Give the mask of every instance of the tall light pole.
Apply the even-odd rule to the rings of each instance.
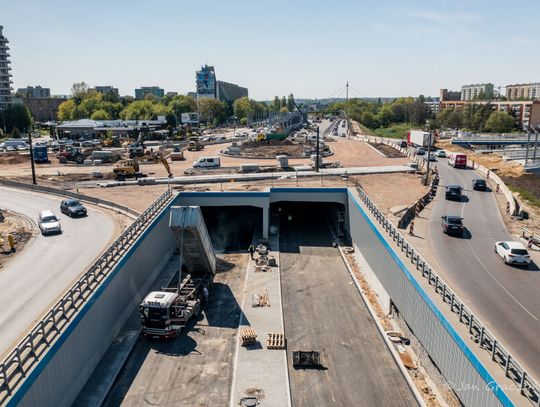
[[[319,126],[317,126],[317,128],[316,135],[317,133],[316,142],[316,158],[315,171],[318,172],[319,172]]]
[[[6,130],[5,115],[4,111],[2,110],[1,109],[3,121],[3,128],[4,134],[5,136],[7,132]]]

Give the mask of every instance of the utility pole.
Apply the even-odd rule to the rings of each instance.
[[[37,185],[36,179],[35,168],[34,158],[33,151],[33,146],[32,142],[31,129],[28,134],[29,134],[29,138],[30,156],[31,163],[32,179],[32,183],[35,185]]]
[[[8,135],[7,134],[6,127],[5,118],[5,114],[3,110],[1,110],[2,114],[3,122],[3,126],[4,136]]]
[[[347,80],[346,85],[346,102],[348,102],[349,85],[348,81]]]
[[[316,158],[315,171],[318,172],[319,172],[319,125],[317,128],[316,135],[317,133],[316,142]]]
[[[530,145],[531,131],[525,128],[525,129],[527,132],[527,138],[526,151],[525,164],[524,166],[526,167],[528,163],[529,157],[529,149]]]

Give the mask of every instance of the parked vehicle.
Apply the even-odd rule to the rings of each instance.
[[[6,151],[10,151],[25,150],[29,148],[29,146],[25,141],[21,140],[6,140],[0,144],[0,149],[2,149]]]
[[[402,140],[399,145],[402,148],[407,148],[408,146],[407,141],[403,140]]]
[[[441,225],[442,223],[443,232],[449,234],[455,234],[462,235],[464,230],[462,219],[460,216],[446,215],[441,217],[442,220]]]
[[[430,162],[431,161],[437,161],[437,159],[434,153],[430,153],[428,158]]]
[[[462,187],[458,185],[450,185],[446,187],[445,196],[446,200],[461,200],[462,194]]]
[[[485,180],[483,179],[473,179],[472,184],[472,189],[475,190],[486,191],[487,189],[487,185]]]
[[[191,137],[190,139],[187,147],[188,151],[199,151],[204,149],[204,145],[200,143],[199,137]]]
[[[440,158],[446,158],[447,156],[445,151],[443,150],[439,150],[438,152],[437,150],[436,156]]]
[[[93,151],[91,156],[92,160],[99,160],[103,163],[113,163],[117,162],[120,158],[119,154],[115,152],[107,150],[96,150],[98,151]]]
[[[455,153],[451,153],[448,157],[448,165],[454,166],[456,168],[466,168],[467,164],[467,156],[464,154]]]
[[[169,226],[176,240],[187,270],[179,270],[179,284],[172,287],[149,293],[138,307],[141,318],[143,336],[159,339],[175,337],[193,316],[198,316],[209,300],[209,295],[216,270],[216,258],[210,238],[204,222],[200,208],[195,206],[179,206],[171,208]]]
[[[407,134],[407,142],[409,146],[426,147],[426,149],[429,145],[433,146],[434,139],[429,132],[420,131],[416,130],[410,130]]]
[[[52,211],[48,210],[43,210],[45,211],[41,211],[38,217],[38,226],[42,234],[44,235],[56,233],[62,233],[60,221]]]
[[[81,202],[76,199],[66,199],[61,202],[60,207],[61,212],[71,217],[81,217],[87,215],[87,210]]]
[[[423,147],[422,149],[421,147],[419,148],[417,148],[415,152],[416,155],[425,155],[426,153],[426,152]]]
[[[193,163],[193,168],[219,168],[220,166],[220,158],[218,157],[202,157]]]
[[[506,264],[517,264],[526,265],[530,264],[530,256],[528,252],[524,246],[520,242],[510,241],[501,241],[495,243],[495,252],[503,259]]]
[[[49,163],[47,146],[45,145],[36,144],[33,148],[33,158],[35,163]]]

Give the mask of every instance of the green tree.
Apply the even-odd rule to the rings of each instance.
[[[117,93],[112,91],[108,91],[110,92],[105,93],[102,98],[104,101],[112,103],[118,103],[119,101],[119,97]]]
[[[280,110],[281,106],[280,101],[278,96],[275,96],[272,106],[273,111],[278,112]]]
[[[281,100],[280,107],[280,108],[287,107],[287,101],[285,96],[283,96]]]
[[[60,121],[67,121],[72,119],[74,110],[75,110],[76,106],[75,102],[71,99],[70,99],[63,102],[59,105],[58,112],[57,116]]]
[[[112,118],[111,117],[107,111],[103,109],[100,109],[96,110],[91,114],[90,119],[95,120],[109,120]]]
[[[375,128],[379,127],[379,124],[376,117],[372,112],[368,111],[364,111],[361,116],[361,118],[360,122],[365,126],[369,128],[375,129]]]
[[[197,108],[197,105],[194,99],[185,95],[177,95],[172,98],[168,104],[168,106],[171,110],[172,113],[176,114],[177,119],[181,121],[181,114],[183,113],[196,112]]]
[[[499,133],[511,131],[515,126],[516,122],[515,118],[506,112],[496,111],[492,112],[485,124],[485,128],[490,131]]]
[[[73,99],[76,104],[80,104],[82,100],[86,97],[89,91],[89,88],[87,84],[83,81],[79,82],[77,82],[73,84],[71,90],[71,94]]]
[[[377,115],[377,119],[378,121],[380,126],[385,127],[389,126],[389,125],[395,121],[395,117],[394,113],[390,104],[386,104],[381,107],[381,108]]]
[[[167,107],[162,105],[156,104],[149,100],[139,100],[135,101],[129,105],[120,112],[120,118],[127,120],[150,120],[155,119],[159,116],[166,116],[169,111]]]
[[[292,112],[294,109],[294,96],[291,92],[291,94],[289,94],[287,101],[287,107],[290,112]]]
[[[252,107],[249,99],[247,96],[238,99],[234,101],[233,106],[234,114],[238,119],[247,118],[252,112]]]
[[[3,118],[5,121],[5,125],[7,133],[11,133],[13,137],[16,137],[16,128],[19,132],[20,137],[20,130],[29,131],[31,127],[32,121],[32,117],[29,110],[23,105],[13,104],[3,111]]]
[[[197,103],[199,113],[203,122],[211,122],[217,124],[221,123],[225,119],[227,106],[222,102],[216,99],[210,98],[202,98]]]

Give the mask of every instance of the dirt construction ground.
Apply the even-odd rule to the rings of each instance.
[[[36,231],[35,225],[31,220],[24,216],[16,214],[10,211],[2,210],[4,219],[0,224],[0,270],[7,261],[15,256],[17,252],[21,252],[25,245]],[[16,249],[16,251],[12,252],[9,247],[8,238],[9,234],[13,237]]]

